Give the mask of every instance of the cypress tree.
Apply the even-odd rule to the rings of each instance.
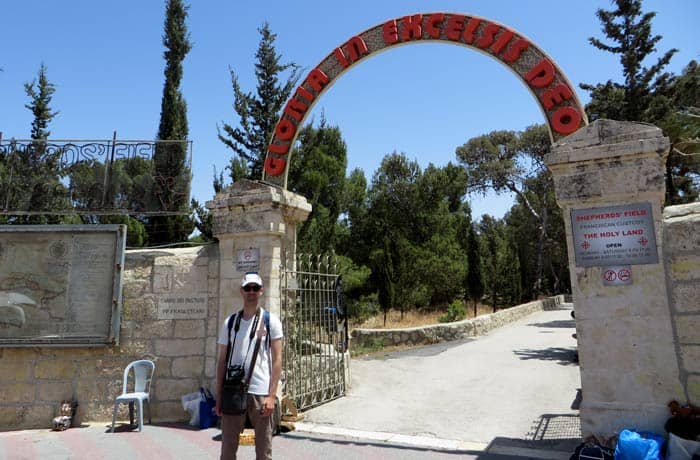
[[[467,282],[467,290],[469,297],[473,303],[474,317],[478,316],[477,304],[484,294],[484,284],[482,279],[481,266],[481,259],[479,249],[479,244],[474,226],[470,221],[467,236],[467,258],[468,268],[466,280]]]
[[[180,89],[183,72],[182,62],[191,48],[186,22],[189,7],[180,0],[167,0],[163,42],[166,49],[164,53],[166,64],[164,73],[165,77],[161,107],[160,120],[157,139],[183,141],[176,143],[163,143],[156,146],[154,157],[154,180],[152,197],[153,203],[159,210],[169,212],[186,212],[188,208],[188,197],[190,177],[190,170],[188,162],[188,133],[187,106]],[[179,215],[152,216],[149,220],[148,231],[149,245],[159,244],[185,241],[195,226],[189,216]]]

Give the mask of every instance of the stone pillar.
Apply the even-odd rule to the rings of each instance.
[[[664,433],[663,427],[670,414],[666,405],[671,399],[684,400],[684,392],[680,381],[678,361],[670,312],[663,255],[662,216],[665,186],[664,180],[665,162],[670,143],[658,127],[639,123],[599,120],[554,144],[546,161],[553,174],[558,204],[563,208],[575,311],[582,386],[581,424],[584,437],[592,434],[604,439],[627,427]],[[572,229],[571,211],[626,205],[650,202],[659,263],[631,265],[632,285],[604,285],[603,266],[577,267]]]
[[[240,251],[250,249],[253,255],[258,254],[258,270],[263,280],[265,292],[261,303],[275,314],[280,315],[280,275],[281,257],[286,252],[294,255],[296,247],[296,233],[297,223],[305,221],[311,211],[311,206],[304,197],[265,183],[241,180],[217,195],[207,205],[213,215],[213,234],[219,241],[220,264],[219,313],[219,325],[227,315],[242,308],[242,301],[239,291],[241,279],[245,272],[250,270],[250,265],[241,264],[238,258]]]

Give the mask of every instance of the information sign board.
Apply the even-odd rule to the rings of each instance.
[[[237,251],[236,264],[236,271],[242,272],[259,271],[259,256],[260,250],[257,248],[250,248],[246,249]]]
[[[649,202],[617,206],[571,210],[571,220],[576,266],[583,267],[600,266],[607,267],[629,265],[654,264],[658,263],[658,253],[656,243],[652,209]]]

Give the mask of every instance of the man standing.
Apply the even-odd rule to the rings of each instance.
[[[283,331],[280,319],[275,315],[269,312],[269,327],[265,319],[265,310],[259,307],[259,301],[263,294],[263,283],[258,273],[251,272],[245,274],[241,282],[240,293],[243,299],[243,309],[227,318],[222,327],[218,338],[217,391],[216,414],[222,417],[222,437],[221,460],[235,459],[239,444],[239,435],[244,430],[247,415],[255,431],[256,460],[271,459],[272,425],[272,416],[275,406],[275,399],[282,366],[281,361]],[[247,414],[235,415],[222,414],[221,396],[223,392],[224,379],[229,369],[241,365],[246,376],[252,371],[247,396]],[[261,344],[253,369],[250,369],[255,342],[260,336]],[[230,359],[227,363],[227,355],[229,339],[231,343]]]

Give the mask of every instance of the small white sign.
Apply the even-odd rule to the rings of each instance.
[[[602,275],[603,283],[606,286],[628,285],[632,284],[632,273],[631,266],[616,266],[612,267],[603,267],[601,271]]]
[[[205,319],[207,316],[207,294],[165,294],[158,296],[158,319]]]
[[[259,266],[260,252],[259,248],[250,248],[246,249],[237,251],[236,266],[236,271],[242,272],[259,271]]]

